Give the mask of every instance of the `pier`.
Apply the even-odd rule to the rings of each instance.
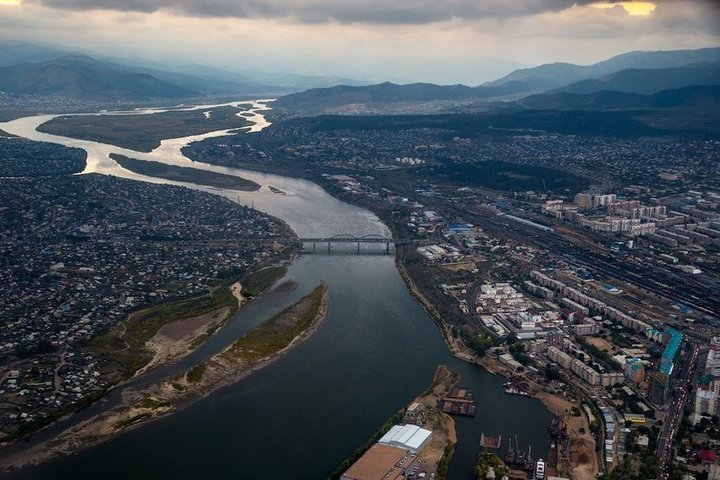
[[[443,412],[454,415],[474,417],[476,412],[476,403],[470,390],[462,387],[454,387],[447,397],[443,398],[442,403],[442,408]]]
[[[499,449],[502,443],[502,436],[486,436],[484,432],[481,434],[480,443],[481,447],[491,449]]]

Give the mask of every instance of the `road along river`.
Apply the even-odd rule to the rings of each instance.
[[[546,452],[550,439],[547,429],[552,415],[535,399],[504,394],[503,379],[452,357],[434,323],[410,295],[390,255],[358,256],[349,251],[301,256],[292,263],[286,278],[298,281],[301,286],[285,298],[263,297],[242,308],[223,330],[183,361],[154,370],[130,384],[145,384],[177,372],[213,355],[255,326],[308,293],[321,279],[330,287],[330,312],[315,335],[263,370],[176,413],[74,455],[8,474],[10,479],[120,479],[133,478],[178,479],[322,479],[396,411],[430,385],[437,364],[447,364],[461,375],[461,384],[472,389],[479,405],[476,418],[455,418],[459,440],[448,478],[462,480],[474,479],[472,469],[479,451],[479,434],[518,435],[521,447],[531,445],[534,452]],[[388,229],[371,212],[336,200],[310,181],[192,162],[180,153],[181,148],[191,142],[212,136],[228,135],[227,131],[164,141],[153,153],[143,153],[94,142],[67,138],[37,132],[35,128],[55,115],[24,118],[0,124],[0,129],[22,137],[86,149],[88,153],[87,171],[150,182],[186,186],[225,196],[283,219],[300,237],[318,237],[340,233],[389,235]],[[111,153],[241,176],[262,185],[258,192],[227,191],[138,175],[123,169],[107,156]],[[253,132],[268,126],[263,114],[267,102],[251,102]],[[120,387],[76,418],[86,418],[120,398]],[[156,109],[131,112],[148,115],[165,110]],[[287,195],[275,195],[268,187],[282,189]],[[191,107],[210,111],[215,105]],[[51,436],[54,428],[36,437]],[[54,431],[77,420],[72,418]]]

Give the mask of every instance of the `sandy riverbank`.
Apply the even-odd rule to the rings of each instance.
[[[425,419],[422,426],[433,432],[431,441],[419,455],[425,465],[437,465],[443,457],[448,446],[454,447],[457,442],[457,437],[454,419],[439,408],[443,400],[460,379],[457,374],[444,365],[440,365],[437,369],[431,386],[428,390],[418,397],[412,402],[423,405]]]
[[[57,456],[72,454],[103,442],[118,434],[174,412],[191,404],[222,388],[237,382],[272,363],[313,334],[327,315],[329,308],[329,289],[322,283],[312,293],[258,327],[213,357],[181,374],[140,389],[129,389],[123,392],[123,399],[120,404],[64,431],[53,439],[37,445],[5,460],[3,469],[17,468],[40,463]],[[246,353],[247,339],[263,327],[265,334],[270,328],[279,334],[292,331],[292,336],[282,347],[258,358]],[[303,327],[295,332],[301,323]]]
[[[162,326],[154,336],[146,343],[146,347],[153,352],[153,357],[148,364],[136,372],[135,378],[152,369],[180,359],[192,352],[198,345],[218,331],[229,319],[233,315],[233,310],[227,306],[202,315],[178,320]]]

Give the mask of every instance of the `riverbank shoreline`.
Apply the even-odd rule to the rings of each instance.
[[[243,276],[241,280],[251,282],[256,290],[252,295],[243,295],[241,281],[239,280],[220,288],[227,288],[230,294],[237,303],[234,308],[224,306],[198,316],[182,317],[162,325],[154,335],[145,342],[145,347],[152,352],[153,357],[143,366],[131,375],[112,384],[104,391],[95,396],[91,402],[50,422],[27,437],[19,438],[3,444],[2,448],[8,448],[19,444],[25,439],[45,432],[63,422],[72,420],[73,416],[105,399],[111,392],[120,391],[125,401],[125,389],[129,384],[158,369],[178,362],[190,355],[222,330],[244,305],[263,295],[275,292],[271,289],[287,272],[286,264],[291,262],[296,256],[293,250],[287,259],[258,265],[256,270]],[[203,326],[199,335],[193,335],[173,341],[174,346],[178,348],[174,355],[158,359],[159,351],[154,348],[157,337],[162,335],[161,330],[167,327],[171,328],[178,323],[197,320],[202,318],[208,318],[210,322]],[[91,420],[83,420],[54,435],[49,439],[41,441],[40,445],[51,442],[68,430],[76,426],[86,424]],[[20,456],[34,449],[36,445],[32,446],[15,454],[10,454],[7,458]],[[280,221],[281,231],[294,233],[286,223]],[[5,459],[1,456],[0,471],[7,470]],[[131,318],[132,314],[114,328],[124,329],[123,325]],[[27,462],[22,466],[43,463],[44,459],[36,462]],[[153,306],[147,306],[135,313],[141,312]],[[91,418],[103,415],[104,410]],[[4,452],[0,448],[0,455]]]
[[[422,417],[422,425],[416,424],[432,431],[431,441],[426,446],[419,455],[424,465],[429,466],[434,465],[436,470],[436,480],[446,480],[447,468],[454,452],[454,448],[458,441],[455,422],[453,417],[443,412],[439,406],[441,401],[459,382],[459,375],[447,366],[442,364],[437,366],[432,383],[409,404],[392,415],[368,440],[342,461],[334,471],[329,475],[328,480],[339,480],[348,468],[354,464],[388,431],[395,425],[402,423],[409,406],[415,406],[416,411],[421,411],[415,421]]]
[[[39,464],[61,455],[70,455],[94,446],[182,410],[220,390],[236,383],[275,362],[315,333],[327,316],[330,307],[329,288],[323,283],[312,292],[292,306],[268,320],[270,322],[290,313],[294,306],[306,304],[308,298],[319,292],[320,298],[311,322],[284,347],[250,364],[239,361],[233,366],[229,360],[228,352],[233,349],[234,343],[208,361],[219,366],[213,374],[201,363],[181,374],[161,380],[155,384],[135,390],[124,391],[121,404],[69,428],[52,439],[5,459],[1,471],[11,471]],[[193,374],[201,368],[205,382],[193,381]],[[252,331],[240,339],[247,337]]]

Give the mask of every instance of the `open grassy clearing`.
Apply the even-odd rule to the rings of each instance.
[[[161,140],[202,134],[218,130],[243,128],[251,124],[247,119],[236,115],[240,111],[236,108],[228,106],[209,109],[211,115],[207,118],[202,110],[184,111],[172,111],[152,114],[122,115],[93,115],[61,116],[41,125],[38,130],[42,132],[74,138],[105,143],[144,152],[149,152],[160,146]]]
[[[192,168],[175,166],[153,161],[146,161],[134,159],[123,155],[111,153],[110,157],[127,170],[144,175],[176,181],[186,182],[219,188],[243,191],[255,191],[259,189],[261,185],[246,179],[235,176]]]

